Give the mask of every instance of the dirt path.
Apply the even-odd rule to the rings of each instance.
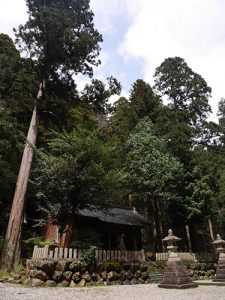
[[[22,287],[19,285],[4,284],[0,282],[0,300],[72,300],[142,300],[187,300],[225,300],[225,287],[207,286],[199,286],[198,288],[182,290],[171,290],[158,288],[156,284],[128,286],[110,286],[104,287],[82,288],[38,288]]]

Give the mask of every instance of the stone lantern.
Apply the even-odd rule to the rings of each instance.
[[[170,228],[168,231],[168,236],[163,239],[162,241],[167,244],[167,249],[169,253],[169,256],[165,270],[162,282],[158,285],[158,287],[165,288],[172,288],[181,289],[197,287],[197,284],[192,281],[189,272],[188,272],[186,267],[182,262],[180,258],[176,252],[177,252],[177,242],[181,240],[181,239],[174,235],[172,230]]]
[[[213,241],[215,242],[212,242],[213,246],[214,244],[218,253],[223,253],[225,249],[224,250],[225,241],[221,238],[220,234],[217,234],[216,238],[217,239]]]
[[[215,282],[225,282],[225,253],[224,245],[225,247],[225,242],[221,237],[218,233],[216,239],[212,244],[215,245],[216,249],[219,254],[219,258],[216,271],[215,279],[212,280]]]
[[[179,238],[173,234],[173,233],[172,229],[169,229],[168,232],[168,236],[161,240],[163,241],[163,242],[167,244],[167,249],[169,253],[172,252],[177,252],[177,242],[181,240],[181,238]]]

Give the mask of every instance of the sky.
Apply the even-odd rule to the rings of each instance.
[[[104,41],[101,46],[102,50],[100,56],[102,63],[95,71],[94,76],[104,81],[108,77],[112,75],[120,81],[123,87],[122,95],[128,97],[133,83],[138,79],[143,79],[152,86],[154,82],[153,76],[156,69],[167,57],[181,56],[193,70],[201,75],[212,89],[212,96],[209,101],[214,113],[211,119],[216,121],[217,104],[220,99],[225,96],[225,22],[224,14],[225,8],[225,0],[101,0],[90,0],[91,8],[95,15],[95,26],[103,36]],[[0,31],[13,37],[12,28],[24,23],[27,19],[25,0],[0,0]],[[81,89],[88,79],[82,76],[78,76],[77,81]]]

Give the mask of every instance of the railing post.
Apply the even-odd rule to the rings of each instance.
[[[68,248],[64,248],[64,259],[67,259],[68,257]]]
[[[72,248],[69,248],[69,259],[72,259]]]
[[[48,258],[48,254],[49,246],[47,245],[45,245],[44,249],[43,258]]]
[[[34,246],[32,257],[32,259],[36,258],[37,256],[37,254],[38,246]]]
[[[54,253],[54,259],[58,259],[58,256],[59,248],[55,248]]]

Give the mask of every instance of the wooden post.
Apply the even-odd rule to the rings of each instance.
[[[44,258],[48,258],[48,254],[49,246],[47,245],[45,245],[44,250]]]
[[[72,251],[73,251],[71,247],[69,250],[69,259],[72,259]]]
[[[59,248],[55,248],[54,255],[54,259],[58,259]]]

